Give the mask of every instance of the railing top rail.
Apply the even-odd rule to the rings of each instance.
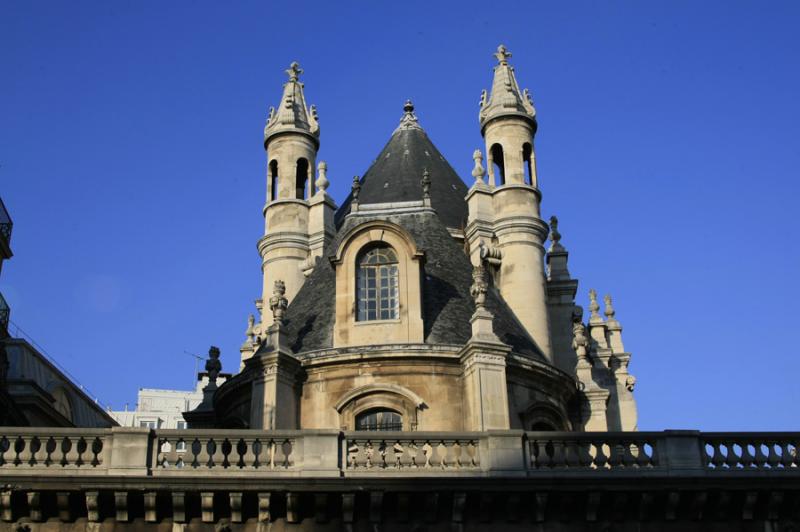
[[[339,435],[341,431],[334,429],[288,430],[274,430],[270,431],[249,429],[152,429],[156,436],[180,436],[186,438],[225,438],[229,439],[246,438],[299,438],[323,435]]]
[[[701,432],[697,435],[702,439],[708,440],[715,439],[788,439],[800,440],[800,432]]]
[[[112,435],[111,429],[95,428],[77,428],[55,427],[0,427],[0,439],[4,436],[8,438],[21,436],[24,437],[31,437],[36,436],[41,437],[88,437],[107,437]]]

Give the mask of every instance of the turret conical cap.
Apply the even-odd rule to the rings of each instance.
[[[271,106],[264,133],[264,139],[265,145],[273,136],[283,133],[298,133],[308,135],[318,144],[320,131],[317,114],[315,106],[307,107],[303,90],[304,84],[298,80],[303,71],[297,62],[293,62],[286,71],[290,79],[284,85],[283,95],[277,110]]]
[[[516,116],[530,121],[535,130],[536,126],[535,109],[528,89],[521,91],[516,79],[513,67],[508,62],[511,54],[502,43],[494,55],[499,60],[494,69],[494,76],[491,93],[487,95],[487,91],[482,91],[480,105],[479,119],[482,131],[490,121],[500,117],[511,116]]]

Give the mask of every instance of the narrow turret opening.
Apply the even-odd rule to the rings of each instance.
[[[300,158],[297,162],[296,169],[296,199],[308,199],[308,175],[309,165],[308,160],[304,158]]]
[[[272,159],[269,164],[269,193],[270,201],[274,201],[278,196],[278,164],[277,160]]]
[[[532,145],[529,143],[524,143],[522,152],[523,156],[523,160],[524,176],[525,184],[535,186],[537,185],[533,182],[532,151]]]
[[[493,144],[490,150],[492,161],[493,172],[495,179],[495,185],[499,186],[505,184],[505,174],[503,148],[500,144]]]

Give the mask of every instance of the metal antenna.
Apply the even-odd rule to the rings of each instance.
[[[202,360],[204,360],[203,356],[184,350],[183,353],[194,358],[195,358],[195,369],[193,377],[192,384],[190,389],[194,389],[197,377],[199,370],[199,365]]]

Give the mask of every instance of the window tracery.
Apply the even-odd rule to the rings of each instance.
[[[357,282],[357,321],[365,321],[397,319],[399,306],[398,295],[398,264],[397,255],[391,247],[385,246],[376,246],[363,253],[358,259]]]

